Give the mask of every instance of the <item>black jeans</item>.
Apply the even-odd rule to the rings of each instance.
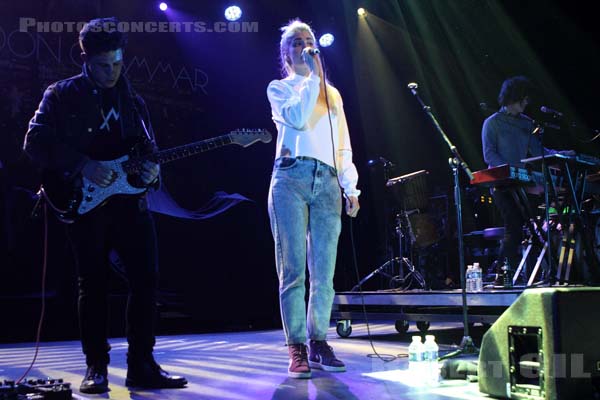
[[[156,322],[156,290],[158,277],[157,266],[157,247],[155,227],[151,214],[141,205],[144,200],[134,197],[111,199],[106,205],[90,212],[68,227],[69,236],[74,249],[78,271],[79,299],[78,303],[79,323],[83,351],[88,365],[99,363],[108,364],[110,347],[107,340],[108,322],[108,288],[109,266],[108,256],[111,249],[116,249],[123,264],[129,288],[126,316],[126,333],[129,346],[129,355],[141,358],[151,355],[155,342],[154,331]]]
[[[503,263],[505,258],[508,258],[509,264],[513,271],[516,269],[521,259],[519,252],[519,248],[523,239],[523,226],[526,221],[527,212],[514,188],[494,188],[492,192],[495,203],[499,210],[503,219],[505,231],[500,250],[500,262]]]

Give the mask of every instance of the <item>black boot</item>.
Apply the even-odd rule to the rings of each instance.
[[[188,382],[183,376],[172,376],[161,368],[156,362],[152,356],[141,358],[132,358],[128,357],[128,368],[126,382],[126,386],[129,386],[141,388],[153,388],[157,389],[164,388],[183,388]]]
[[[80,388],[80,392],[88,394],[95,394],[104,393],[108,391],[107,364],[94,364],[89,366],[88,367],[85,376],[81,384]]]

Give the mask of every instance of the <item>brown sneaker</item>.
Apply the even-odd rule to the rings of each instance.
[[[321,369],[325,371],[336,372],[342,372],[346,370],[345,364],[336,357],[331,346],[330,347],[326,341],[319,341],[311,340],[309,344],[310,353],[309,362],[309,367],[317,369]]]
[[[292,344],[288,345],[288,349],[290,360],[288,370],[288,376],[292,378],[296,378],[305,379],[311,377],[311,370],[309,366],[308,360],[307,349],[305,344],[302,343],[298,344]]]

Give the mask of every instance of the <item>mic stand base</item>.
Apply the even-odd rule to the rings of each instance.
[[[453,351],[438,358],[438,361],[444,360],[446,359],[459,357],[464,356],[471,356],[479,354],[479,349],[475,346],[473,341],[470,336],[463,336],[459,348]]]

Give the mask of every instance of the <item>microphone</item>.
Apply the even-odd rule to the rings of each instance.
[[[312,56],[321,54],[320,53],[320,50],[316,48],[307,48],[307,53]]]
[[[480,103],[479,104],[479,108],[482,112],[483,114],[487,116],[492,114],[496,112],[497,110],[489,106],[488,103],[484,102]]]
[[[414,82],[410,82],[407,86],[407,87],[411,92],[414,96],[418,96],[417,90],[418,86],[418,84]]]
[[[375,159],[371,159],[367,161],[368,166],[372,166],[376,165],[380,163],[381,164],[385,167],[393,168],[396,165],[383,157],[380,156]]]
[[[543,113],[550,114],[554,117],[557,118],[561,118],[563,115],[563,113],[553,109],[549,108],[545,106],[541,106],[539,110]]]

